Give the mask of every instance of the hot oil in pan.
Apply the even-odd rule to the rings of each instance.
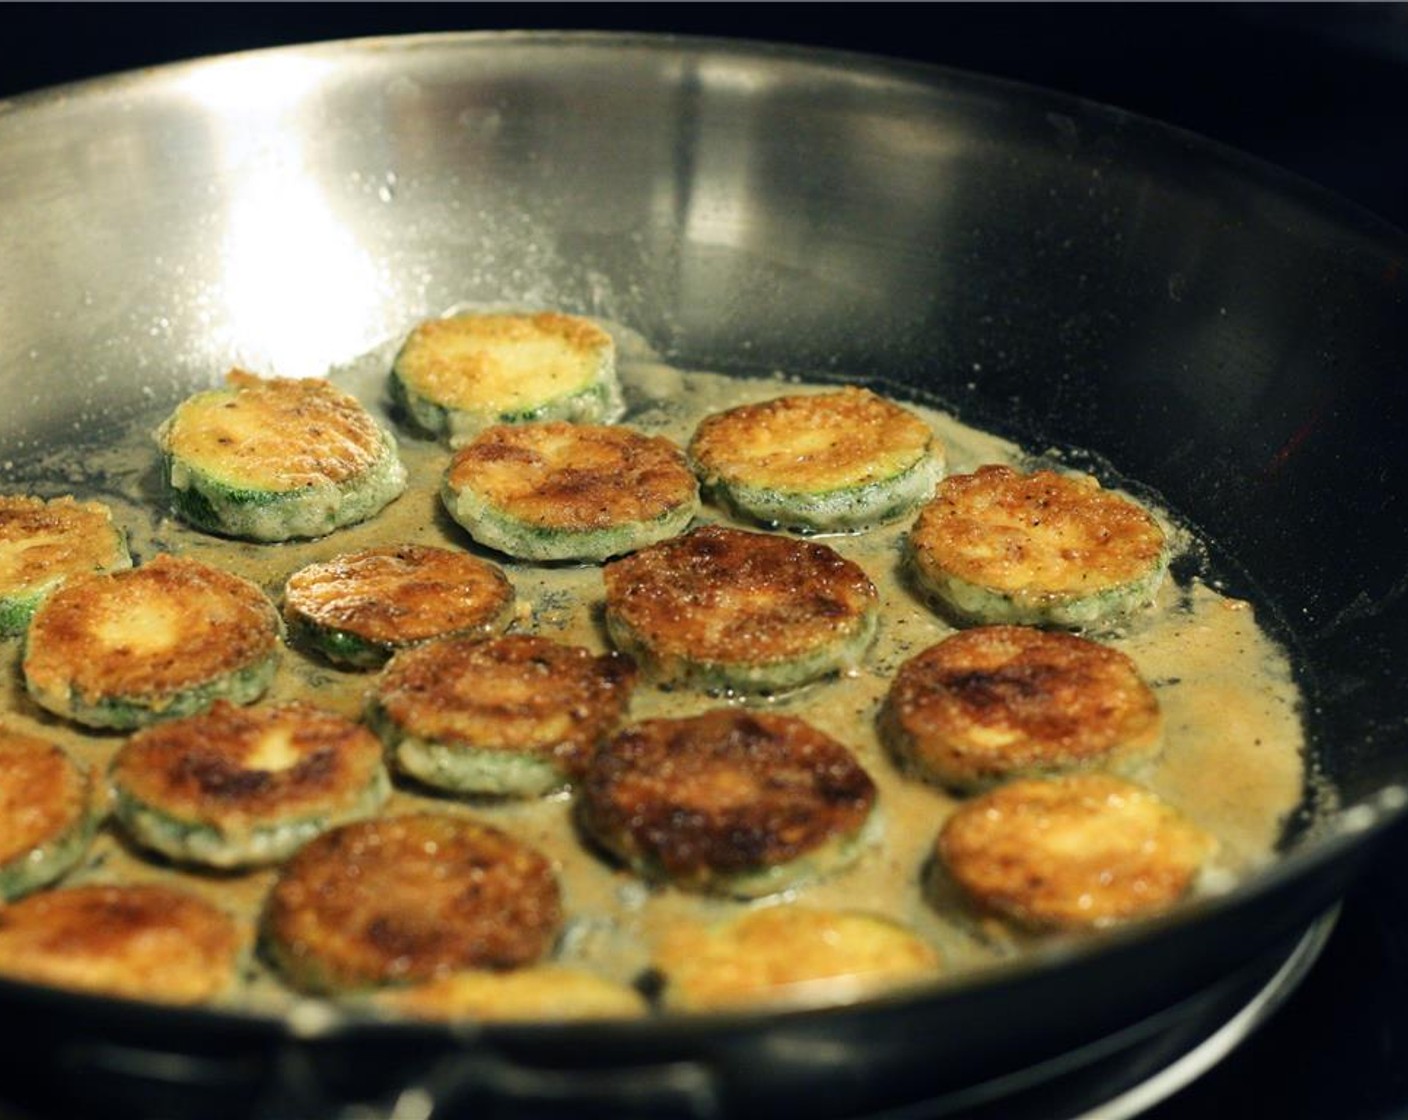
[[[1252,605],[1220,595],[1200,577],[1166,581],[1156,604],[1107,641],[1130,655],[1157,692],[1165,718],[1164,750],[1136,777],[1218,836],[1222,848],[1208,884],[1215,890],[1270,859],[1286,822],[1302,803],[1306,780],[1299,700],[1290,660],[1259,624]],[[804,717],[852,748],[878,785],[883,827],[879,843],[848,871],[797,892],[810,905],[877,909],[911,925],[941,949],[949,975],[984,965],[1013,950],[1011,944],[980,941],[960,915],[935,911],[920,886],[937,830],[956,801],[935,787],[902,776],[876,737],[875,716],[894,672],[904,660],[952,632],[913,592],[901,572],[901,545],[907,521],[866,533],[825,538],[828,544],[866,570],[880,591],[883,614],[879,637],[860,671],[766,702],[770,708]],[[258,582],[276,601],[289,574],[307,564],[374,544],[414,542],[480,550],[442,511],[436,491],[449,451],[400,430],[401,450],[412,480],[406,494],[373,520],[319,540],[269,546],[229,541],[199,534],[164,516],[151,431],[166,414],[162,410],[102,447],[63,451],[15,467],[4,489],[99,498],[111,504],[140,561],[164,550],[191,554]],[[649,965],[652,941],[675,923],[713,920],[740,911],[744,904],[643,886],[584,847],[573,825],[570,799],[564,795],[529,802],[459,801],[403,786],[385,811],[433,806],[490,820],[544,850],[559,866],[568,924],[560,957],[629,982]],[[741,403],[831,387],[787,378],[743,379],[671,368],[624,331],[617,331],[632,426],[685,443],[702,415]],[[528,566],[485,553],[506,569],[521,601],[517,628],[604,650],[599,567]],[[135,853],[106,828],[70,882],[178,880],[254,922],[274,873],[213,874],[183,870]],[[336,669],[288,649],[268,700],[306,699],[356,718],[372,677]],[[45,716],[25,697],[17,673],[18,642],[10,642],[1,702],[11,724],[53,737],[101,774],[121,739],[88,733]],[[950,474],[985,463],[1025,463],[1022,448],[959,423],[938,409],[915,406],[931,424],[944,446]],[[385,378],[396,345],[389,344],[333,373],[333,379],[385,417]],[[684,690],[665,691],[643,683],[631,704],[632,719],[694,714],[726,701]],[[278,1008],[290,997],[256,961],[246,989],[233,998],[250,1006]],[[1184,550],[1198,544],[1162,517]],[[728,520],[718,509],[706,507],[707,520]]]

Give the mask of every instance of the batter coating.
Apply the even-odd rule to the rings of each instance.
[[[1131,659],[1117,650],[1074,635],[1013,626],[989,626],[962,631],[926,649],[902,665],[890,687],[881,716],[881,732],[896,755],[922,775],[961,792],[978,789],[1004,778],[1143,759],[1158,749],[1162,721],[1157,700]]]
[[[716,709],[691,718],[647,720],[619,733],[598,752],[582,783],[579,803],[583,827],[605,848],[649,879],[662,879],[684,889],[740,897],[759,897],[838,870],[859,857],[877,795],[871,778],[845,747],[797,717],[732,709]]]
[[[279,862],[326,828],[375,814],[390,793],[378,739],[362,725],[305,703],[241,708],[222,701],[206,712],[137,732],[115,756],[110,768],[115,815],[129,834],[144,846],[175,859],[220,867],[237,867]]]
[[[637,552],[604,566],[607,629],[614,643],[637,660],[656,681],[724,691],[765,692],[786,690],[857,665],[874,638],[878,622],[878,594],[864,571],[823,544],[710,525]]]
[[[315,650],[335,663],[358,669],[382,665],[395,651],[436,638],[460,635],[486,637],[504,630],[511,620],[515,599],[514,589],[500,567],[464,553],[431,546],[406,544],[366,549],[307,566],[288,577],[282,608],[292,642]]]
[[[936,844],[937,859],[978,908],[1032,930],[1073,930],[1104,926],[1157,913],[1170,907],[1188,891],[1216,846],[1213,838],[1145,788],[1109,775],[1090,773],[1043,779],[1019,779],[963,804],[943,825]]]
[[[553,869],[544,857],[500,830],[463,817],[427,811],[341,826],[311,841],[284,866],[268,898],[263,921],[264,943],[286,981],[305,992],[329,993],[434,979],[465,969],[508,969],[536,962],[550,950],[561,921],[559,890]]]
[[[950,476],[939,484],[934,498],[921,511],[909,535],[910,554],[919,585],[963,622],[1086,627],[1118,617],[1147,604],[1165,575],[1170,550],[1163,531],[1152,515],[1129,499],[1103,489],[1093,477],[1062,474],[1045,470],[1026,475],[1005,466],[987,465],[970,474]]]
[[[89,726],[130,729],[204,710],[219,698],[247,704],[263,693],[272,679],[279,651],[280,622],[273,605],[255,584],[196,560],[162,554],[136,569],[70,580],[47,598],[34,616],[27,635],[22,667],[29,695],[46,709]]]
[[[0,909],[0,974],[19,980],[115,996],[177,1004],[200,1004],[216,999],[232,989],[247,942],[231,916],[186,890],[155,885],[92,886],[66,888],[39,893]]]

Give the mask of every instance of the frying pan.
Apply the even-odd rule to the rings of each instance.
[[[164,68],[17,98],[0,116],[0,438],[11,483],[48,447],[92,443],[237,365],[319,374],[457,302],[514,302],[605,316],[633,327],[674,363],[748,374],[780,369],[825,377],[855,372],[1038,447],[1073,448],[1150,488],[1219,547],[1211,562],[1231,593],[1255,598],[1299,666],[1316,781],[1276,863],[1234,891],[1152,923],[985,975],[837,1009],[600,1025],[446,1028],[342,1022],[312,1009],[289,1020],[156,1008],[4,983],[0,994],[61,1093],[78,1091],[65,1073],[103,1074],[104,1094],[131,1088],[134,1113],[311,1115],[365,1100],[490,1115],[856,1115],[922,1099],[969,1103],[1006,1076],[1188,1009],[1301,931],[1338,897],[1403,810],[1405,699],[1395,682],[1407,643],[1404,444],[1384,438],[1405,419],[1404,235],[1297,180],[1195,137],[1112,110],[1008,83],[871,58],[711,40],[592,35],[433,35],[283,49]]]

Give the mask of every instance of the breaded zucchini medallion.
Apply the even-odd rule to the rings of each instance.
[[[371,668],[383,664],[395,651],[442,636],[489,636],[503,630],[511,621],[515,599],[514,589],[500,567],[467,554],[430,546],[405,544],[360,550],[302,568],[289,577],[284,588],[283,611],[291,642],[316,651],[334,663],[355,668]]]
[[[854,910],[833,910],[788,904],[752,910],[709,927],[692,924],[674,927],[660,940],[654,964],[665,980],[664,1003],[674,1010],[697,1011],[766,1004],[842,1003],[887,987],[937,977],[941,961],[933,946],[890,918]]]
[[[90,777],[60,747],[41,739],[0,726],[0,897],[8,902],[56,880],[78,863],[85,853],[96,824]]]
[[[132,566],[124,533],[112,522],[111,510],[98,502],[79,502],[68,496],[51,500],[22,496],[0,496],[0,638],[22,634],[42,598],[69,577],[78,575],[124,569]]]
[[[661,683],[689,684],[708,690],[768,692],[791,688],[857,665],[875,636],[879,613],[877,591],[862,569],[823,544],[716,526],[706,526],[605,565],[606,625],[613,642]]]
[[[13,979],[107,995],[186,1005],[205,1003],[232,990],[247,941],[230,915],[186,890],[156,885],[101,886],[93,885],[41,892],[0,910],[0,974]]]
[[[1042,779],[1018,779],[963,804],[943,825],[936,844],[937,860],[978,909],[1035,930],[1070,930],[1104,926],[1165,910],[1186,893],[1216,847],[1213,838],[1147,789],[1109,775],[1090,773]]]
[[[623,402],[616,373],[615,348],[611,335],[588,319],[554,312],[524,313],[470,312],[424,321],[412,330],[395,359],[390,380],[391,394],[418,426],[457,447],[490,425],[548,420],[609,424],[622,416]]]
[[[264,941],[271,957],[287,981],[300,990],[317,993],[352,991],[386,984],[427,981],[470,969],[507,969],[535,963],[550,950],[561,922],[559,888],[552,867],[542,855],[499,830],[463,817],[434,813],[417,813],[344,826],[311,841],[284,866],[268,898],[263,921]]]
[[[464,793],[531,796],[549,791],[579,777],[602,740],[616,728],[624,714],[636,676],[634,666],[617,652],[597,656],[587,650],[531,635],[510,635],[485,641],[462,639],[434,642],[397,655],[382,673],[369,700],[369,719],[386,744],[389,755],[400,770],[432,786]]]
[[[198,529],[222,535],[265,542],[318,537],[371,517],[404,491],[407,479],[393,436],[373,419],[356,399],[322,379],[263,378],[237,369],[227,375],[227,387],[201,392],[183,402],[155,433],[174,513]]]
[[[863,388],[847,387],[835,392],[790,396],[712,414],[699,425],[689,446],[690,459],[706,488],[736,510],[767,525],[807,532],[842,532],[868,528],[904,516],[929,498],[943,465],[943,452],[928,425],[914,414]]]
[[[247,580],[195,560],[163,554],[135,569],[71,580],[47,598],[36,613],[27,633],[22,669],[30,697],[50,711],[90,726],[129,729],[202,711],[219,698],[247,704],[263,693],[272,679],[278,657],[280,625],[276,609],[259,588]]]
[[[550,422],[514,426],[498,425],[483,432],[457,452],[444,475],[441,495],[449,514],[481,544],[520,558],[538,561],[576,560],[599,561],[674,536],[686,527],[698,509],[698,485],[681,452],[671,441],[618,427]]]
[[[368,729],[339,715],[302,703],[242,708],[219,701],[209,711],[137,732],[115,756],[110,767],[115,813],[125,830],[140,844],[177,860],[219,867],[239,867],[280,861],[327,828],[373,815],[390,793],[379,741]]]
[[[894,678],[881,715],[881,732],[896,755],[924,776],[957,790],[973,790],[1005,778],[1141,759],[1152,753],[1159,745],[1161,724],[1158,702],[1131,659],[1119,651],[1074,635],[1013,626],[976,627],[947,638],[905,662]]]
[[[453,973],[442,978],[408,986],[379,989],[371,996],[375,1007],[412,1018],[431,1020],[525,1021],[561,1022],[571,1020],[639,1017],[647,1011],[646,1000],[638,990],[582,970],[547,964],[501,972],[475,971]]]
[[[845,747],[797,717],[720,708],[693,718],[648,720],[620,732],[597,753],[582,784],[579,801],[582,825],[601,845],[649,879],[666,880],[684,889],[740,897],[760,897],[844,868],[860,854],[876,802],[875,783]]]
[[[1058,474],[1047,469],[1026,475],[1005,466],[988,465],[971,474],[951,476],[939,484],[935,498],[924,507],[909,534],[910,553],[919,584],[964,622],[1087,627],[1128,613],[1150,602],[1166,571],[1170,552],[1163,530],[1150,513],[1126,497],[1105,490],[1090,476]]]

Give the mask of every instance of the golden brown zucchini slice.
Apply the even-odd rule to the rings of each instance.
[[[437,813],[418,813],[341,826],[311,841],[284,866],[268,898],[263,921],[264,942],[274,962],[291,985],[308,992],[327,993],[430,980],[471,969],[506,969],[535,963],[550,950],[561,922],[559,887],[550,863],[541,854],[497,829],[463,817]]]
[[[390,381],[392,396],[418,426],[457,447],[490,425],[548,420],[609,424],[622,415],[623,403],[615,365],[615,346],[610,334],[586,318],[553,312],[511,313],[468,312],[422,322],[411,332],[395,359]]]
[[[96,824],[90,776],[59,747],[47,741],[0,726],[0,896],[8,902],[56,880],[77,864],[86,852]]]
[[[877,788],[847,748],[797,717],[733,709],[716,709],[692,718],[648,720],[620,732],[597,752],[582,783],[579,799],[582,824],[601,846],[649,879],[667,881],[684,889],[736,897],[757,897],[778,892],[849,866],[863,851],[872,831]]]
[[[882,733],[895,754],[922,775],[956,790],[973,790],[1007,778],[1142,760],[1158,749],[1162,721],[1158,702],[1131,659],[1119,651],[1072,634],[1010,626],[989,626],[958,632],[906,661],[894,678],[881,716]]]
[[[1216,847],[1213,838],[1149,790],[1111,775],[1088,773],[1041,779],[1019,779],[966,802],[944,823],[935,846],[939,864],[979,910],[1036,930],[1071,930],[1104,926],[1166,910],[1189,890]]]
[[[864,388],[846,387],[835,392],[788,396],[712,414],[699,425],[689,446],[690,459],[706,488],[735,510],[766,525],[806,532],[845,532],[869,528],[907,515],[930,497],[943,465],[943,452],[928,425],[911,412]]]
[[[845,1003],[886,988],[939,976],[940,958],[934,947],[889,917],[856,910],[836,910],[789,904],[754,909],[710,926],[693,923],[674,926],[660,940],[653,964],[664,980],[663,1003],[676,1010],[703,1011],[769,1004],[813,1005]]]
[[[0,638],[23,633],[40,601],[58,585],[71,576],[124,569],[131,566],[125,535],[113,522],[110,509],[98,502],[78,502],[70,496],[47,500],[25,496],[0,496]]]
[[[512,586],[500,567],[464,553],[428,546],[406,544],[366,549],[309,565],[292,574],[285,585],[283,611],[291,643],[315,650],[334,663],[359,668],[377,667],[398,650],[443,636],[489,636],[503,630],[511,621],[516,598]]]
[[[792,688],[857,665],[875,636],[879,616],[877,590],[861,569],[823,544],[716,526],[706,526],[608,563],[603,570],[606,592],[606,625],[613,642],[662,683],[688,684],[711,691],[772,692]]]
[[[402,771],[431,786],[463,793],[533,796],[561,786],[579,777],[600,742],[616,728],[624,713],[637,674],[629,661],[615,652],[602,655],[535,636],[511,635],[484,641],[461,639],[434,642],[396,655],[383,672],[369,700],[369,721],[385,742],[389,756]]]
[[[129,729],[202,711],[219,698],[249,704],[265,691],[272,678],[278,657],[280,621],[274,607],[260,589],[249,581],[195,560],[163,554],[135,569],[71,580],[47,598],[36,613],[28,631],[22,665],[27,690],[34,700],[52,712],[89,726]]]
[[[964,622],[1087,627],[1124,615],[1149,603],[1165,574],[1170,556],[1166,535],[1155,518],[1132,500],[1104,489],[1091,476],[1059,474],[1046,470],[1024,475],[1006,466],[988,465],[971,474],[950,476],[939,485],[934,499],[924,507],[909,534],[910,552],[919,584]]]
[[[371,997],[377,1007],[392,1013],[425,1020],[529,1021],[538,1022],[639,1017],[647,1011],[646,1001],[638,990],[583,970],[545,963],[503,972],[479,971],[459,972],[414,985],[380,989]]]
[[[242,708],[221,701],[205,712],[137,732],[114,757],[109,773],[114,795],[114,813],[128,834],[141,845],[179,861],[228,868],[279,862],[326,829],[375,814],[391,789],[377,738],[361,724],[302,702]]]
[[[232,990],[248,940],[233,918],[188,890],[148,884],[120,886],[88,885],[42,892],[0,909],[0,974],[13,979],[107,995],[184,1005],[206,1003]]]
[[[156,432],[165,478],[175,514],[190,524],[207,532],[264,542],[317,537],[370,518],[403,492],[407,477],[393,437],[354,398],[321,379],[262,378],[237,369],[228,375],[226,387],[201,392],[183,402]]]
[[[680,450],[668,440],[617,427],[550,422],[488,428],[457,452],[443,477],[442,498],[449,513],[481,544],[522,559],[598,561],[674,536],[685,529],[698,509],[698,485]]]

